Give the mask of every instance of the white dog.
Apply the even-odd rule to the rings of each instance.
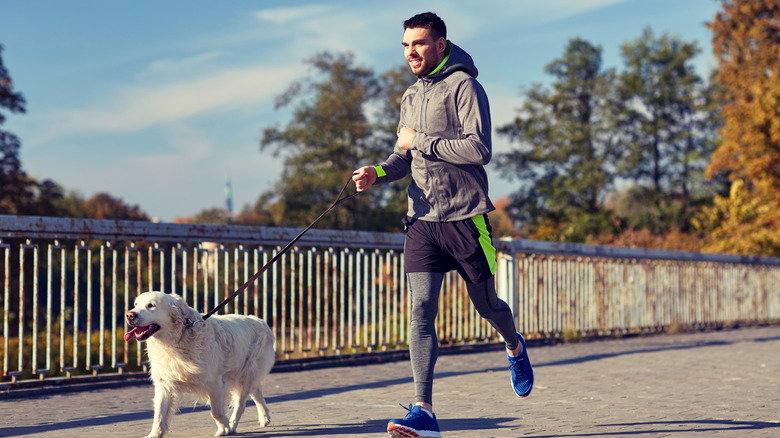
[[[234,433],[245,407],[247,396],[251,397],[257,407],[260,426],[265,427],[270,421],[269,411],[262,393],[262,383],[274,364],[274,336],[266,322],[254,316],[232,315],[215,315],[204,321],[199,313],[186,304],[179,295],[157,292],[145,292],[137,297],[133,309],[126,313],[127,324],[133,328],[125,334],[125,340],[137,339],[146,342],[155,392],[154,399],[154,421],[148,438],[161,437],[167,432],[169,417],[178,398],[185,393],[208,400],[217,428],[216,437]],[[229,421],[225,411],[226,397],[229,392],[231,397],[232,414]]]

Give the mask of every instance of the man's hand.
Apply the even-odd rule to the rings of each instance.
[[[411,142],[412,138],[417,131],[411,128],[406,127],[402,127],[398,134],[398,145],[400,149],[407,150],[411,150]]]
[[[358,169],[353,173],[352,178],[356,185],[357,192],[361,192],[363,191],[375,183],[377,179],[376,169],[372,166],[365,166]]]

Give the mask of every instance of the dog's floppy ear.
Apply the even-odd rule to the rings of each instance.
[[[187,304],[182,297],[176,294],[171,294],[171,296],[174,300],[169,310],[171,319],[178,325],[179,324],[190,327],[194,326],[196,322],[201,321],[202,319],[201,315]]]

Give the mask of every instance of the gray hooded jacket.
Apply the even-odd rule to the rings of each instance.
[[[408,216],[421,220],[444,222],[463,220],[495,210],[488,196],[488,180],[484,167],[492,157],[490,112],[486,93],[476,79],[478,71],[470,55],[448,40],[449,53],[442,68],[430,75],[418,77],[417,82],[408,88],[402,98],[399,128],[408,127],[417,131],[411,141],[411,150],[400,149],[397,144],[389,158],[376,167],[379,183],[394,181],[402,178],[411,172],[412,181],[408,189]]]

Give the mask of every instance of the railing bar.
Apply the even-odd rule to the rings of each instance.
[[[6,244],[0,243],[0,248],[4,248],[4,253],[3,264],[4,268],[3,283],[3,303],[4,308],[3,313],[3,375],[7,375],[10,370],[10,339],[11,335],[10,330],[10,260],[10,245]]]

